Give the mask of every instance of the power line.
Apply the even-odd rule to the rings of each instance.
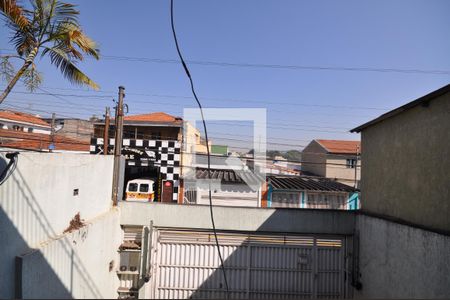
[[[392,68],[359,67],[338,67],[332,66],[298,65],[265,64],[249,63],[239,63],[215,61],[187,60],[187,63],[195,65],[208,66],[231,67],[248,68],[269,69],[292,70],[302,70],[325,71],[339,71],[362,72],[394,73],[413,74],[445,75],[450,75],[450,70],[436,70],[414,69]],[[175,59],[166,59],[156,58],[138,57],[124,56],[102,55],[102,58],[109,60],[123,61],[152,63],[175,64],[181,63],[180,61]]]
[[[292,70],[332,71],[357,72],[397,73],[406,74],[448,75],[450,75],[450,70],[427,69],[409,68],[388,68],[370,67],[336,66],[306,65],[294,65],[272,64],[250,63],[242,63],[218,61],[192,60],[187,60],[184,62],[194,65],[228,67],[248,68],[269,69]],[[174,64],[182,63],[182,61],[175,59],[152,58],[146,57],[123,56],[117,55],[101,55],[101,58],[108,60],[151,63]],[[13,49],[0,48],[0,50],[13,51],[16,51]]]
[[[274,125],[260,126],[251,124],[247,124],[231,123],[231,121],[225,121],[209,121],[210,124],[231,126],[238,127],[251,127],[275,129],[295,131],[308,132],[334,133],[348,133],[347,130],[343,131],[335,130],[324,130],[319,128],[332,128],[334,127],[326,127],[305,125],[301,125],[285,123],[279,123],[285,126],[272,126]],[[50,114],[54,112],[47,111],[43,110],[39,110],[26,107],[9,104],[4,104],[9,106],[31,111],[42,112]],[[84,116],[87,114],[82,113],[78,113],[70,111],[61,111],[60,109],[59,114],[62,116],[70,117],[69,114],[80,115]],[[101,115],[100,108],[95,108],[99,110],[99,114]],[[47,105],[52,107],[56,107],[58,106],[52,105]],[[318,128],[320,129],[307,129],[311,127],[312,128]],[[88,111],[92,113],[94,111],[90,110]],[[301,128],[305,126],[307,128]],[[277,123],[271,123],[274,124],[279,124]],[[23,104],[22,102],[18,104]],[[26,104],[31,104],[30,102]]]
[[[371,107],[359,106],[345,106],[341,105],[321,104],[314,104],[308,103],[273,101],[248,99],[232,98],[203,97],[204,99],[212,101],[223,102],[230,102],[247,103],[279,105],[300,106],[310,107],[331,108],[357,110],[370,110],[387,111],[388,108]],[[178,95],[164,94],[159,94],[155,93],[151,94],[141,93],[127,93],[128,95],[132,95],[148,97],[170,98],[181,99],[179,98],[188,99],[192,99],[191,96]],[[87,98],[91,97],[94,98],[111,98],[111,95],[91,95],[71,94],[53,93],[53,95],[64,96]],[[114,93],[111,91],[89,91],[77,89],[60,89],[62,90],[83,92],[90,93]],[[146,103],[146,101],[139,101],[135,100],[132,102],[141,103]],[[24,93],[33,94],[29,92],[15,92],[18,93]],[[36,94],[40,93],[33,93]]]
[[[158,105],[166,107],[167,106],[173,106],[181,109],[180,104],[172,103],[168,103],[149,101],[144,101],[132,100],[127,102],[130,104],[137,103],[141,104],[148,105],[152,104],[152,108],[154,105]],[[74,95],[65,95],[69,97],[85,98],[89,98],[96,99],[99,101],[110,101],[102,98],[111,98],[107,96],[96,96]],[[268,108],[268,112],[275,112],[285,114],[294,115],[298,116],[299,112],[286,109],[287,110],[280,110]],[[346,117],[350,117],[354,118],[357,117],[361,117],[374,118],[374,115],[350,114],[345,114],[339,113],[339,116]],[[307,114],[308,116],[312,115],[325,116],[336,116],[336,113],[332,114],[309,112]],[[10,93],[28,94],[33,95],[26,92],[12,92]],[[47,95],[44,93],[33,93],[36,95]],[[183,107],[186,108],[195,108],[193,107]],[[227,107],[221,107],[224,108],[229,108]],[[168,109],[163,109],[166,111]],[[141,106],[143,105],[138,105]]]
[[[284,160],[283,162],[289,163],[293,165],[300,165],[304,164],[317,165],[326,165],[332,168],[336,168],[343,169],[339,167],[347,167],[347,164],[338,163],[322,162],[303,161],[297,160]],[[36,137],[29,137],[25,138],[13,137],[5,137],[0,135],[0,138],[5,138],[5,139],[19,142],[22,141],[37,141],[42,142],[51,143],[50,136],[49,134],[47,139]],[[87,142],[83,142],[74,140],[59,140],[55,141],[56,144],[73,145],[91,146],[91,144]],[[274,159],[260,158],[250,157],[239,155],[241,156],[232,156],[235,158],[243,159],[249,161],[259,162],[266,163],[270,163]],[[203,153],[185,152],[181,152],[185,155],[202,156],[206,156],[208,155]],[[7,144],[0,144],[0,147],[17,149],[30,150],[25,148],[10,146],[6,143]],[[226,156],[216,155],[209,155],[212,157],[224,158]],[[194,167],[187,165],[180,165],[180,167]],[[357,168],[361,168],[358,164]],[[76,151],[82,151],[81,149]],[[58,135],[56,136],[62,137]]]
[[[205,119],[203,113],[202,106],[196,94],[192,77],[186,64],[184,60],[179,47],[174,24],[173,0],[171,0],[170,5],[170,10],[171,26],[174,40],[177,52],[185,72],[189,80],[191,88],[192,93],[198,105],[200,112],[202,120],[206,143],[208,163],[208,179],[211,179],[209,143],[208,138],[207,129]],[[213,229],[217,249],[221,264],[221,267],[225,283],[226,289],[226,294],[227,300],[229,297],[229,288],[223,259],[217,235],[214,219],[212,200],[211,190],[211,186],[209,185],[208,193],[210,205],[209,204],[211,221]]]

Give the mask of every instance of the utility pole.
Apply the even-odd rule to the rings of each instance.
[[[114,155],[114,163],[113,186],[113,205],[116,206],[118,205],[119,186],[120,170],[120,159],[122,146],[123,124],[123,100],[125,96],[124,92],[125,88],[123,86],[119,86],[118,101],[116,109],[115,128],[115,132]]]
[[[105,115],[105,119],[104,136],[104,145],[103,154],[106,155],[108,154],[109,138],[110,117],[110,108],[108,107],[106,107]]]
[[[49,146],[49,152],[51,152],[53,151],[55,147],[54,142],[55,128],[55,124],[56,114],[54,113],[52,113],[51,130],[51,142]]]
[[[359,146],[357,146],[356,156],[356,160],[355,165],[354,184],[355,190],[357,187],[357,175],[358,165],[359,151],[360,153],[359,148]]]

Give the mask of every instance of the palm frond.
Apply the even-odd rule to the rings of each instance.
[[[76,6],[72,4],[60,2],[57,2],[54,11],[52,18],[52,20],[54,24],[55,25],[61,22],[69,22],[73,24],[75,24],[79,26],[78,19],[79,12],[80,11],[76,10]]]
[[[99,50],[96,42],[83,33],[79,25],[69,22],[61,22],[52,34],[51,39],[55,41],[59,44],[64,43],[69,50],[76,52],[72,44],[76,45],[85,53],[99,60]],[[80,60],[84,59],[81,55],[80,57],[76,57]]]
[[[97,45],[95,41],[90,38],[81,31],[77,30],[77,31],[72,32],[71,39],[82,51],[98,60],[99,58],[99,50]]]
[[[26,30],[30,27],[30,22],[26,16],[25,11],[22,6],[21,6],[14,0],[0,0],[0,10],[3,16],[5,16],[11,25],[15,25],[18,29],[22,30]]]
[[[27,31],[16,31],[12,37],[10,41],[12,42],[17,52],[20,56],[27,55],[31,52],[34,47],[36,43],[36,41],[32,33],[31,33]]]
[[[60,69],[66,79],[75,84],[82,85],[87,85],[91,87],[96,90],[98,90],[99,86],[80,70],[76,66],[73,61],[70,60],[70,56],[63,50],[55,47],[51,48],[46,47],[48,54],[49,52],[51,62]]]

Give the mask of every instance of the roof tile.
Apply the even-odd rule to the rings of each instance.
[[[16,148],[20,149],[33,150],[46,150],[50,147],[52,136],[47,134],[31,133],[16,131],[0,129],[0,147]],[[55,150],[72,151],[84,151],[88,152],[90,149],[90,144],[86,142],[75,139],[57,135],[54,135],[54,142]]]
[[[356,141],[336,140],[331,140],[317,139],[319,140],[315,140],[326,149],[329,153],[336,154],[357,154],[361,152],[361,145],[360,141]]]
[[[182,122],[182,119],[168,114],[163,112],[156,112],[152,113],[144,114],[126,116],[125,115],[124,120],[125,121],[149,122],[174,123],[178,124]]]
[[[34,115],[26,113],[14,111],[4,110],[0,110],[0,118],[23,123],[30,123],[36,125],[47,127],[51,126],[46,122],[40,118]]]

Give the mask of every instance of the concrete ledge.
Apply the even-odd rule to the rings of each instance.
[[[297,209],[284,209],[252,208],[232,207],[214,206],[213,209],[216,227],[219,230],[246,231],[315,234],[353,235],[356,213],[352,211]],[[164,227],[201,229],[211,229],[211,224],[209,206],[197,205],[184,205],[156,203],[122,202],[118,204],[121,210],[121,225],[149,225],[151,220],[155,226]]]

